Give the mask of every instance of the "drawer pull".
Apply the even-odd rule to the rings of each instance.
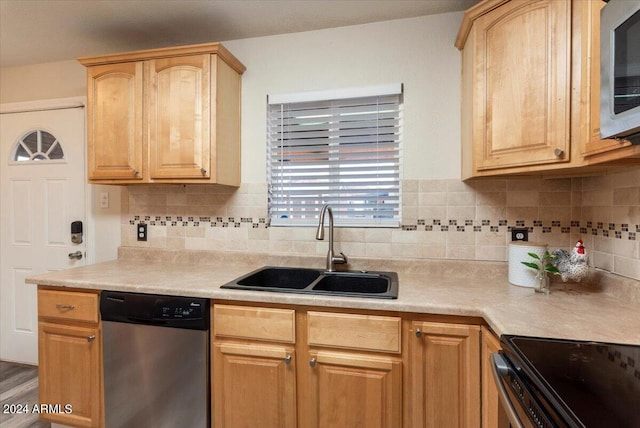
[[[316,363],[316,358],[312,358],[309,362],[310,367],[315,367]]]
[[[88,342],[92,342],[96,337],[95,335],[90,335],[92,336],[88,336],[87,339]]]
[[[284,360],[284,361],[286,365],[290,365],[292,360],[292,359],[291,355],[287,355]]]
[[[73,305],[68,305],[56,304],[56,308],[59,310],[64,311],[68,310],[72,310],[76,307]]]
[[[421,338],[422,337],[422,333],[421,329],[417,328],[415,334],[417,338]]]

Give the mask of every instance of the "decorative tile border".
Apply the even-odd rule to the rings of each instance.
[[[415,224],[403,224],[400,228],[404,231],[444,232],[508,232],[515,227],[519,228],[526,227],[531,234],[535,232],[544,234],[553,233],[569,234],[574,233],[635,241],[640,233],[640,224],[620,224],[588,221],[584,222],[573,220],[567,223],[557,220],[546,221],[536,220],[531,221],[523,220],[516,220],[510,224],[508,220],[503,220],[435,219],[429,221],[419,218]],[[249,227],[254,228],[270,228],[270,223],[267,218],[237,217],[206,217],[184,216],[144,216],[134,215],[129,220],[129,224],[144,223],[154,226],[187,227],[204,227],[202,226],[229,228]]]
[[[142,216],[136,215],[129,219],[129,224],[134,225],[137,223],[149,224],[150,226],[193,227],[197,227],[209,225],[211,227],[221,227],[225,228],[229,227],[238,228],[244,224],[249,225],[253,228],[266,228],[270,226],[265,218],[233,217],[206,217],[184,216]]]

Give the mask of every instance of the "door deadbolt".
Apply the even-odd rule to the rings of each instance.
[[[83,225],[82,221],[73,221],[71,224],[71,242],[74,244],[81,244],[83,241]]]

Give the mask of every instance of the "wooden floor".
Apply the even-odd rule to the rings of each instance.
[[[1,404],[0,413],[0,427],[5,428],[25,428],[29,427],[38,428],[50,428],[52,424],[38,420],[38,415],[30,412],[24,413],[17,413],[18,410],[22,410],[26,408],[31,409],[34,405],[38,404],[38,388],[37,367],[11,363],[0,361],[0,400]]]

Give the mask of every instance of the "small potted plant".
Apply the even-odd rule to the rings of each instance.
[[[545,251],[541,258],[537,253],[528,252],[527,254],[535,261],[523,261],[521,263],[528,267],[537,271],[536,278],[535,292],[549,294],[549,278],[546,273],[550,273],[556,275],[560,273],[559,271],[552,263],[556,256],[548,252],[550,251]]]

